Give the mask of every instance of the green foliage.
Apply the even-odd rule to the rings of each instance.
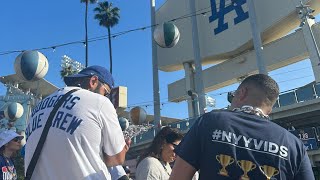
[[[110,28],[118,24],[120,17],[120,9],[117,7],[113,7],[112,3],[110,3],[107,1],[99,3],[98,2],[98,7],[97,7],[93,10],[96,12],[95,19],[99,20],[99,25],[102,26],[109,28]]]
[[[64,68],[62,68],[61,72],[60,70],[60,75],[62,79],[66,76],[73,75],[73,74],[77,74],[78,72],[75,70],[73,70],[72,66],[68,66]]]
[[[96,12],[95,19],[99,20],[99,25],[107,28],[108,32],[109,53],[110,59],[110,72],[112,75],[112,50],[111,35],[111,31],[110,29],[114,26],[118,24],[120,17],[119,12],[120,14],[120,9],[117,7],[113,7],[112,4],[107,1],[99,3],[98,2],[98,7],[97,7],[93,10]]]

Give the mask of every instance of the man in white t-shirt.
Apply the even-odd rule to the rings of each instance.
[[[130,142],[124,139],[118,120],[116,112],[108,97],[114,84],[113,78],[109,71],[100,66],[91,66],[81,71],[76,75],[68,76],[64,78],[66,85],[71,86],[77,85],[81,87],[66,87],[60,89],[44,99],[33,109],[26,131],[27,140],[25,158],[25,171],[26,171],[34,152],[48,117],[54,106],[61,97],[70,90],[77,88],[78,90],[70,95],[59,109],[54,117],[41,153],[32,176],[31,180],[68,180],[73,179],[98,180],[112,180],[107,167],[123,164],[125,159],[125,155],[129,148]]]

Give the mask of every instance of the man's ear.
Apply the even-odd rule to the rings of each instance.
[[[95,88],[98,84],[98,77],[96,76],[92,76],[89,81],[89,85],[90,89],[93,88]]]
[[[241,101],[242,101],[247,98],[248,94],[248,88],[247,87],[243,87],[237,90],[238,92],[237,91],[238,94],[237,95]]]

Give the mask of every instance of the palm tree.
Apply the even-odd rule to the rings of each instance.
[[[88,6],[89,2],[92,4],[97,2],[97,0],[80,0],[81,3],[85,3],[86,4],[85,13],[85,41],[86,51],[85,56],[86,54],[85,62],[86,60],[85,65],[87,68],[88,64],[88,25],[87,21],[88,17]]]
[[[95,19],[99,20],[99,25],[107,28],[108,32],[109,51],[110,61],[110,73],[112,73],[112,55],[111,36],[111,28],[116,25],[118,24],[120,16],[119,13],[120,13],[120,9],[116,7],[113,7],[112,4],[107,1],[106,1],[98,4],[98,8],[97,6],[94,10],[96,12]]]

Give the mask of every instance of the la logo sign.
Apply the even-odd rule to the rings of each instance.
[[[210,23],[214,21],[218,20],[218,27],[214,29],[214,33],[215,35],[220,33],[228,29],[228,24],[229,23],[225,22],[225,15],[233,11],[235,11],[236,15],[237,15],[234,19],[234,25],[235,25],[249,18],[249,14],[247,10],[246,13],[242,7],[246,2],[246,0],[240,0],[234,1],[236,0],[231,0],[231,3],[227,5],[225,0],[222,0],[218,1],[219,3],[215,0],[212,0],[210,1],[211,5],[212,14],[209,18],[209,21]],[[218,7],[219,5],[219,9]]]

